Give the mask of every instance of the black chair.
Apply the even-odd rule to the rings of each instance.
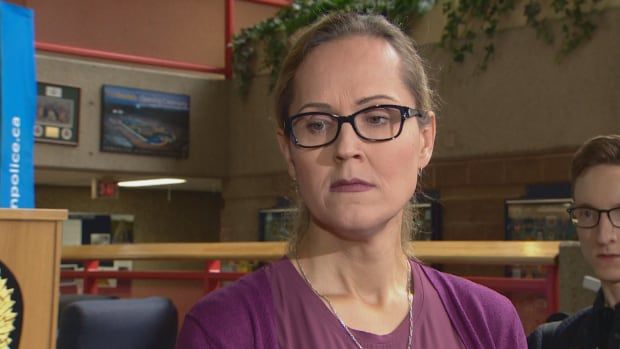
[[[70,304],[78,301],[95,300],[101,300],[118,299],[118,297],[110,295],[102,295],[80,294],[68,294],[64,295],[60,295],[59,299],[58,312],[58,320],[57,324],[60,325],[61,318],[65,308]]]
[[[175,307],[169,299],[158,297],[140,299],[96,300],[77,301],[67,305],[62,314],[58,334],[57,349],[174,349],[177,331],[177,312]]]
[[[569,317],[569,314],[564,312],[557,312],[550,315],[546,318],[545,323],[560,321],[561,321]]]

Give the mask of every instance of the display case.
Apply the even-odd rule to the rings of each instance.
[[[509,200],[505,200],[505,236],[506,240],[577,240],[575,227],[571,222],[567,210],[572,204],[572,199],[568,198],[558,198],[554,199],[531,199]],[[505,273],[509,276],[523,278],[537,278],[544,277],[546,273],[543,267],[539,266],[515,266],[508,266]]]
[[[442,240],[441,209],[440,204],[436,201],[431,202],[417,203],[413,204],[414,210],[414,224],[417,224],[417,228],[414,236],[410,237],[415,241]]]
[[[259,210],[259,237],[260,241],[284,241],[288,239],[290,232],[294,227],[294,221],[297,214],[297,209],[292,207],[282,208],[263,209]]]
[[[562,199],[544,199],[522,200],[506,200],[505,205],[505,228],[506,240],[576,240],[576,231],[566,210],[571,206],[572,201],[569,197]]]

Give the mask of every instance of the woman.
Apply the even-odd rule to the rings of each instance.
[[[594,137],[586,142],[576,153],[573,159],[571,171],[574,204],[569,210],[571,220],[576,226],[582,253],[587,264],[591,266],[595,274],[601,281],[601,287],[592,307],[587,308],[560,322],[541,325],[528,338],[529,348],[536,348],[615,349],[620,347],[620,135]]]
[[[177,348],[526,348],[525,336],[513,306],[507,299],[486,288],[426,267],[409,257],[407,247],[409,214],[406,208],[416,188],[418,174],[430,162],[435,136],[435,116],[432,111],[432,97],[422,62],[408,37],[380,16],[337,14],[323,18],[300,36],[285,59],[276,90],[276,112],[279,120],[278,141],[291,178],[296,182],[301,202],[301,219],[288,256],[242,279],[237,283],[208,295],[187,315]]]

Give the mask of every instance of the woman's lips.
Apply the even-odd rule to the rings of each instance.
[[[374,185],[365,181],[358,179],[354,179],[347,180],[339,180],[331,184],[330,189],[331,192],[363,192],[368,191],[375,187]]]

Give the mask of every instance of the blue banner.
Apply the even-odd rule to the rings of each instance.
[[[7,208],[34,208],[34,192],[33,159],[34,137],[33,133],[36,104],[36,88],[33,14],[32,10],[0,1],[0,158],[0,207]]]

